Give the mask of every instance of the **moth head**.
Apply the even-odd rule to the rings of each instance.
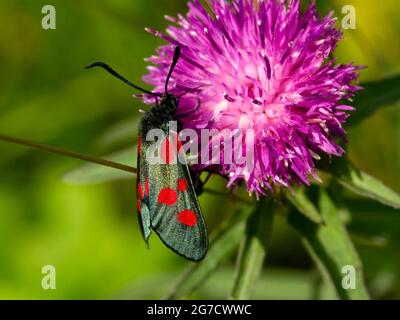
[[[179,102],[178,97],[172,94],[164,94],[161,100],[161,104],[165,107],[170,106],[175,106],[175,112]]]

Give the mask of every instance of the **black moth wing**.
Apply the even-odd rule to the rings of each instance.
[[[145,159],[146,155],[142,153],[140,167],[142,172],[143,165],[148,167],[144,170],[148,173],[149,189],[149,193],[148,206],[150,210],[150,220],[151,228],[157,233],[164,244],[180,255],[192,261],[199,261],[203,259],[208,249],[208,238],[206,225],[201,210],[192,181],[188,165],[179,161],[167,164],[163,163],[151,164]],[[144,142],[142,139],[142,147],[143,151],[153,146],[158,142]],[[174,137],[170,137],[167,132],[165,141],[173,141]],[[185,159],[184,155],[180,154],[180,159]],[[142,220],[144,226],[146,226],[145,220]]]

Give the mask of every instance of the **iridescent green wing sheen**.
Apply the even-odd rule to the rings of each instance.
[[[208,248],[208,238],[206,226],[190,175],[187,163],[177,163],[167,164],[148,164],[149,182],[149,197],[150,219],[152,229],[156,232],[164,243],[175,252],[188,259],[194,261],[198,261],[204,258]]]
[[[150,210],[149,203],[149,167],[146,161],[146,150],[143,146],[143,141],[142,136],[143,135],[139,134],[138,141],[138,149],[137,166],[138,170],[137,177],[137,197],[138,215],[139,223],[141,227],[142,234],[147,244],[149,238],[151,234]]]

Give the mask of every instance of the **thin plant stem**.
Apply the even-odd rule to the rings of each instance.
[[[133,167],[126,165],[99,158],[89,155],[83,154],[76,152],[67,150],[60,148],[42,144],[29,140],[0,134],[0,140],[8,142],[25,146],[39,150],[47,151],[48,152],[65,156],[90,162],[109,167],[128,172],[137,175],[137,169]]]
[[[93,156],[79,153],[74,151],[67,150],[57,147],[50,146],[29,140],[0,134],[0,140],[7,142],[24,146],[39,150],[61,155],[68,157],[77,159],[120,170],[131,173],[136,177],[137,169],[133,167]],[[218,191],[209,189],[205,189],[204,191],[211,194],[218,196],[226,197],[228,194]],[[240,202],[248,204],[252,204],[252,202],[248,200],[243,199],[234,195],[232,195],[234,199]]]

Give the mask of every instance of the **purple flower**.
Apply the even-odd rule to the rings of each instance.
[[[178,15],[178,19],[165,17],[175,24],[167,29],[167,34],[148,29],[152,33],[170,43],[157,49],[157,55],[147,59],[154,65],[148,67],[150,73],[143,78],[148,83],[155,86],[155,91],[162,92],[175,46],[182,46],[182,56],[172,77],[170,92],[176,95],[182,95],[178,112],[187,114],[200,101],[200,106],[196,111],[182,119],[184,128],[201,129],[253,129],[255,134],[254,145],[254,164],[250,173],[244,165],[221,164],[220,173],[230,178],[229,186],[243,179],[246,183],[248,191],[263,194],[275,185],[289,186],[295,182],[310,184],[310,176],[318,179],[315,170],[315,163],[323,154],[342,156],[345,150],[337,144],[337,137],[346,140],[346,132],[342,126],[353,108],[341,102],[350,99],[360,88],[352,83],[358,78],[358,67],[351,64],[339,65],[331,55],[342,35],[335,27],[336,19],[330,14],[324,18],[319,17],[314,4],[310,5],[305,12],[301,14],[299,0],[291,0],[288,5],[284,0],[259,0],[256,6],[254,0],[213,0],[211,7],[215,15],[210,15],[197,0],[188,2],[189,10],[186,16]]]

